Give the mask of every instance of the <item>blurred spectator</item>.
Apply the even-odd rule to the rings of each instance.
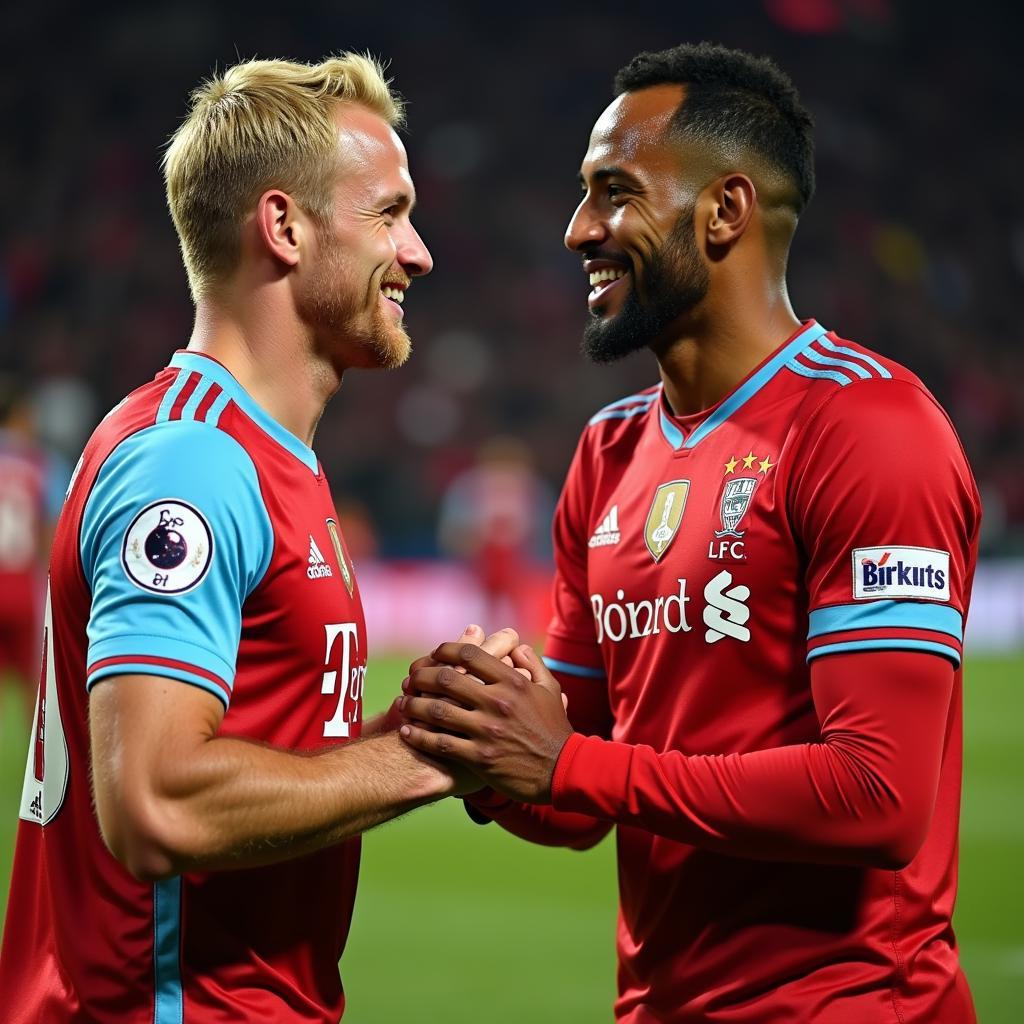
[[[30,714],[40,670],[42,603],[45,590],[46,567],[54,525],[62,503],[68,478],[63,460],[53,456],[36,441],[33,414],[28,394],[13,376],[0,376],[0,681],[11,675],[24,689]]]
[[[468,563],[473,569],[486,601],[487,630],[508,622],[518,623],[526,636],[543,629],[535,583],[539,568],[549,559],[549,531],[555,499],[551,487],[537,475],[525,443],[509,437],[495,437],[481,444],[475,464],[457,476],[446,490],[441,505],[439,533],[443,551]],[[544,587],[547,575],[542,568],[539,574]]]

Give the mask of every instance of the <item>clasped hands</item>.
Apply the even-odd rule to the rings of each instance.
[[[550,803],[552,778],[561,749],[573,730],[566,716],[565,701],[558,683],[531,647],[520,644],[516,630],[506,628],[485,639],[481,627],[469,626],[459,641],[440,644],[431,654],[412,663],[395,708],[402,719],[399,731],[403,740],[421,753],[468,769],[483,784],[521,802]]]

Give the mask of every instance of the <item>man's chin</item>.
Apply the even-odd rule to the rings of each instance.
[[[390,330],[378,336],[375,340],[373,348],[376,359],[375,365],[382,369],[397,369],[407,362],[411,354],[411,340],[404,330],[399,328]]]
[[[606,364],[618,361],[648,345],[649,339],[641,327],[622,312],[610,315],[605,315],[599,307],[592,312],[584,329],[581,347],[584,354],[595,364]]]

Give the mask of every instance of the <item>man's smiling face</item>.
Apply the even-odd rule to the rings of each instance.
[[[597,362],[610,362],[640,348],[655,344],[672,324],[702,300],[707,291],[709,274],[695,237],[694,214],[696,195],[687,182],[678,143],[669,132],[670,120],[684,97],[682,85],[662,85],[619,96],[604,112],[595,124],[579,178],[585,194],[571,220],[564,239],[568,248],[581,255],[591,287],[588,302],[590,317],[584,332],[584,351]]]
[[[408,359],[411,344],[403,326],[403,301],[412,277],[429,273],[433,260],[409,219],[416,198],[404,147],[392,128],[375,113],[355,104],[340,104],[337,119],[339,127],[339,180],[336,184],[332,221],[317,231],[318,247],[316,263],[298,297],[300,315],[314,328],[320,346],[336,351],[343,365],[392,368]]]

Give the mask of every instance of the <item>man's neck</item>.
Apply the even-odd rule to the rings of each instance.
[[[195,324],[187,349],[213,357],[224,365],[252,398],[282,426],[310,447],[325,404],[340,385],[340,376],[313,356],[299,326],[275,317],[257,301],[248,303],[248,315],[239,315],[229,303],[201,300],[197,303]]]
[[[684,416],[700,412],[713,406],[725,397],[759,364],[800,327],[800,321],[796,318],[784,289],[774,302],[750,303],[724,303],[718,308],[709,307],[707,301],[675,339],[658,348],[657,355],[666,398],[675,415]]]

